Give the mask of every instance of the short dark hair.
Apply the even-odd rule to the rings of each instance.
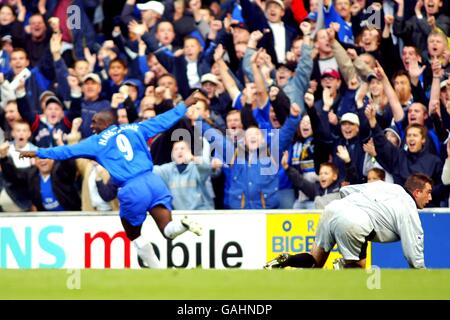
[[[415,123],[411,124],[410,124],[406,127],[405,132],[407,135],[408,130],[412,128],[414,128],[419,129],[422,136],[422,138],[426,139],[428,134],[428,130],[425,126]]]
[[[368,170],[368,174],[370,172],[374,172],[380,180],[385,181],[386,174],[384,170],[379,168],[370,168],[372,169]]]
[[[12,53],[21,52],[25,54],[27,60],[29,59],[28,56],[28,54],[26,50],[22,48],[18,47],[16,48],[14,48],[12,52]]]
[[[128,67],[126,61],[120,58],[116,58],[112,60],[109,65],[110,67],[113,63],[117,63],[121,64],[124,69],[127,69]]]
[[[332,172],[338,176],[339,176],[339,168],[333,163],[329,162],[325,162],[321,164],[320,163],[320,168],[325,167],[329,167],[332,171]]]
[[[396,71],[393,75],[392,78],[392,82],[394,82],[397,77],[403,76],[407,77],[408,80],[411,85],[411,80],[408,72],[404,70],[398,70],[400,71]]]
[[[97,113],[100,114],[106,121],[110,122],[110,125],[114,124],[118,124],[118,120],[117,111],[109,108],[106,108],[101,110]]]
[[[426,187],[425,186],[427,183],[433,186],[433,182],[431,178],[428,176],[424,174],[420,173],[416,173],[410,176],[409,176],[404,185],[405,189],[412,194],[415,190],[422,190]]]

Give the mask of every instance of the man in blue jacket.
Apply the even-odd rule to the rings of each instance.
[[[101,111],[94,115],[91,126],[95,134],[75,145],[68,145],[29,152],[21,152],[20,157],[35,157],[59,160],[83,157],[89,159],[93,159],[107,169],[116,185],[119,186],[118,198],[120,203],[120,217],[128,238],[134,243],[137,248],[139,257],[146,267],[161,268],[160,263],[153,249],[151,242],[141,234],[141,229],[148,210],[156,222],[162,234],[167,238],[172,239],[188,230],[200,235],[202,231],[199,225],[191,221],[186,217],[179,221],[172,221],[171,212],[172,196],[163,181],[153,173],[153,165],[150,153],[147,146],[147,140],[155,135],[168,129],[181,119],[189,107],[198,101],[192,94],[184,103],[179,104],[171,110],[161,115],[143,122],[117,126],[117,116],[115,112],[110,110]]]

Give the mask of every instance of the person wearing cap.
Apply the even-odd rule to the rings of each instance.
[[[346,168],[351,165],[355,167],[355,176],[351,178],[359,183],[364,183],[363,168],[365,154],[363,148],[363,144],[369,140],[370,136],[370,130],[363,112],[362,108],[356,110],[357,113],[349,112],[343,114],[340,119],[340,125],[339,132],[333,132],[329,118],[329,111],[325,111],[321,108],[318,110],[316,106],[312,102],[308,104],[307,112],[311,119],[318,119],[311,122],[313,128],[314,138],[317,144],[315,153],[321,160],[331,156],[339,169],[340,180],[345,180]],[[338,151],[338,146],[345,146],[349,154],[350,162],[346,162],[337,155]]]
[[[266,1],[264,16],[262,19],[263,13],[259,6],[247,0],[243,0],[240,2],[242,9],[242,15],[250,30],[262,30],[269,29],[270,31],[259,41],[259,46],[265,48],[271,57],[273,63],[284,63],[286,58],[286,52],[291,48],[292,42],[297,35],[297,31],[283,22],[282,19],[285,14],[285,6],[283,0],[272,0]]]
[[[231,99],[227,92],[218,93],[218,86],[220,85],[220,81],[218,80],[217,76],[211,73],[207,73],[201,77],[201,81],[202,89],[206,90],[206,95],[210,102],[210,109],[214,112],[221,116],[223,121],[226,117],[227,113],[231,110],[229,107],[231,104]]]
[[[48,147],[56,145],[53,135],[58,129],[65,133],[69,132],[71,127],[71,123],[73,119],[80,116],[81,112],[81,97],[72,100],[71,108],[65,112],[64,104],[55,96],[50,96],[45,99],[45,106],[42,117],[30,107],[25,91],[23,86],[19,86],[16,92],[18,108],[20,114],[24,120],[30,125],[33,137],[33,143],[39,147]]]
[[[321,116],[325,116],[330,111],[332,111],[339,116],[343,116],[343,110],[352,110],[352,106],[348,105],[343,105],[343,100],[339,94],[339,90],[341,86],[341,80],[340,75],[337,69],[327,68],[321,73],[321,77],[320,84],[323,89],[322,92],[322,99],[316,102],[315,106],[317,110]]]
[[[140,3],[136,5],[141,14],[142,22],[152,35],[155,33],[155,29],[158,23],[161,19],[164,13],[165,9],[164,4],[158,1],[152,0],[144,3]],[[133,15],[136,2],[136,0],[127,0],[121,14],[121,19],[125,25],[129,25],[135,19]]]
[[[104,109],[110,108],[110,102],[101,98],[102,86],[102,82],[100,78],[97,74],[93,73],[89,73],[83,78],[82,85],[82,89],[83,97],[81,107],[81,116],[83,121],[81,127],[81,132],[83,139],[93,134],[90,126],[93,117],[95,113]]]
[[[442,163],[439,157],[431,153],[424,148],[427,135],[427,128],[417,123],[409,125],[406,129],[406,139],[407,151],[401,148],[397,148],[387,141],[385,136],[377,123],[375,115],[375,110],[372,106],[368,106],[365,111],[371,130],[375,147],[377,161],[382,165],[384,169],[392,174],[394,179],[394,183],[403,185],[409,176],[415,173],[423,173],[430,177],[433,181],[433,199],[430,206],[439,207],[444,192],[441,178],[442,172]]]

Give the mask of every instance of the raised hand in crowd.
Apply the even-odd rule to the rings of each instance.
[[[63,132],[61,129],[56,129],[58,130],[53,130],[52,136],[54,140],[55,141],[57,146],[61,146],[64,145]]]
[[[132,32],[138,36],[139,38],[143,36],[144,33],[148,31],[148,29],[146,25],[144,24],[140,24],[134,20],[133,20],[128,24],[128,28],[130,32]]]
[[[290,107],[290,112],[291,116],[296,117],[300,116],[301,110],[300,106],[296,103],[292,103]]]
[[[67,81],[71,91],[71,94],[76,94],[81,95],[82,91],[79,80],[78,78],[72,75],[70,75],[67,77]]]
[[[53,57],[54,62],[55,61],[57,61],[61,58],[62,42],[62,34],[60,33],[53,33],[52,37],[50,39],[50,51]]]
[[[289,160],[289,155],[288,151],[284,151],[282,156],[281,163],[284,170],[287,170],[289,167],[288,158]]]
[[[277,86],[271,86],[269,90],[269,98],[272,102],[273,101],[277,98],[277,96],[280,90],[279,89]]]
[[[327,112],[330,111],[334,101],[331,91],[329,88],[324,88],[322,93],[323,105],[323,111]]]
[[[6,141],[4,142],[0,145],[0,158],[6,158],[8,155],[8,153],[10,146],[9,142]]]
[[[338,124],[338,118],[336,114],[332,111],[331,111],[329,112],[328,113],[328,119],[329,123],[335,126]]]
[[[346,163],[350,163],[351,162],[351,158],[347,148],[345,146],[339,145],[338,144],[336,154],[340,159]]]
[[[314,94],[312,92],[308,91],[307,91],[304,96],[304,100],[309,109],[314,107]]]
[[[219,44],[216,48],[213,57],[214,57],[214,61],[216,62],[222,59],[223,59],[223,54],[224,56],[225,51],[222,44]]]
[[[373,105],[368,105],[365,110],[365,116],[367,117],[369,124],[371,128],[375,128],[376,124],[377,124],[376,117],[376,110]]]
[[[118,92],[119,93],[115,93],[112,95],[111,106],[112,108],[117,109],[119,105],[123,103],[126,99],[126,97],[124,93]]]
[[[253,31],[250,35],[248,43],[248,48],[255,49],[257,48],[257,44],[259,40],[261,40],[264,34],[259,30],[255,30],[257,31]]]
[[[366,144],[363,144],[363,150],[368,154],[373,157],[377,157],[375,156],[377,155],[373,140],[373,138],[370,138]]]

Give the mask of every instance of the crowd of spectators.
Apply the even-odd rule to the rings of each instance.
[[[94,113],[106,109],[116,110],[119,124],[129,124],[155,117],[169,110],[196,90],[199,100],[173,128],[148,140],[156,174],[160,175],[173,194],[173,209],[302,209],[321,208],[339,196],[340,186],[382,180],[402,185],[412,173],[424,173],[433,179],[433,199],[429,207],[448,207],[450,188],[450,46],[450,4],[442,0],[143,0],[0,0],[0,125],[3,135],[0,151],[0,186],[20,211],[117,210],[117,188],[106,170],[92,160],[84,159],[62,161],[19,159],[17,151],[75,143],[92,135],[91,123]],[[119,149],[128,147],[117,140]]]

